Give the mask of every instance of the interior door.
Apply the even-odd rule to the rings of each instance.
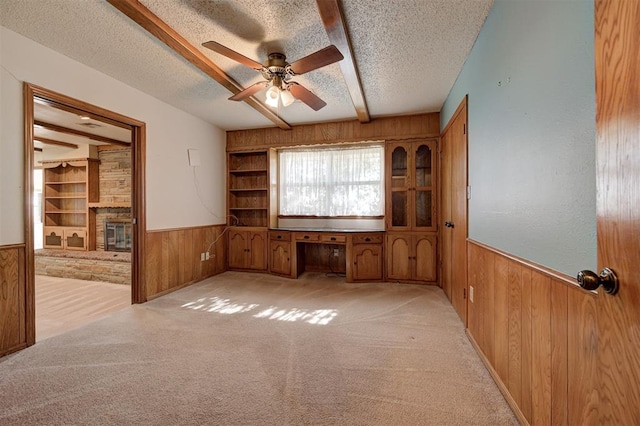
[[[466,275],[467,267],[466,243],[467,235],[467,103],[466,96],[446,127],[442,137],[443,153],[443,183],[442,187],[443,215],[444,225],[442,233],[443,241],[443,286],[460,317],[466,326],[467,312],[467,279]]]
[[[597,303],[599,401],[598,412],[600,424],[640,425],[640,281],[635,270],[640,264],[640,78],[640,38],[637,31],[640,26],[640,2],[636,0],[596,0],[595,40],[596,64],[596,88],[597,206],[598,268],[609,267],[615,272],[619,281],[618,294],[608,295],[600,286]]]
[[[452,159],[451,138],[451,134],[447,132],[442,135],[440,143],[441,149],[441,203],[441,221],[440,225],[441,233],[441,254],[440,273],[441,285],[447,297],[451,300],[452,260],[452,245],[453,233],[451,229],[448,225],[452,216],[451,209],[452,205],[451,200],[452,195],[451,186],[451,165]]]

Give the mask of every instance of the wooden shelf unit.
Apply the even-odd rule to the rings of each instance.
[[[229,219],[228,223],[232,225],[241,225],[253,227],[268,227],[269,207],[268,151],[253,151],[251,152],[234,152],[228,154],[228,199],[227,199]]]
[[[44,248],[52,248],[74,250],[95,250],[95,212],[89,209],[89,203],[99,201],[99,181],[98,170],[99,160],[84,158],[78,159],[47,161],[42,162],[44,181],[43,191],[44,243]]]

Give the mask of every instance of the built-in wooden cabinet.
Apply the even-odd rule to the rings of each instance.
[[[437,256],[436,258],[437,236],[428,234],[402,232],[404,233],[394,233],[388,232],[386,249],[387,253],[387,279],[407,282],[416,282],[435,283],[437,278],[436,269]]]
[[[233,227],[229,231],[228,241],[229,245],[228,265],[230,269],[265,271],[267,270],[267,230],[262,228]]]
[[[269,269],[272,274],[280,275],[288,277],[292,276],[292,252],[291,233],[288,231],[269,231]]]
[[[436,220],[437,178],[437,140],[390,141],[386,148],[386,215],[385,219],[387,232],[386,251],[386,279],[406,282],[437,283],[437,224]]]
[[[436,140],[430,140],[426,141],[416,141],[394,142],[388,144],[386,152],[386,174],[387,178],[386,205],[386,224],[387,230],[404,231],[436,231]]]
[[[229,224],[256,227],[268,227],[269,204],[268,187],[268,151],[257,151],[255,152],[236,152],[228,154],[228,209],[230,217]]]
[[[347,260],[349,264],[347,268],[347,282],[368,281],[382,281],[384,277],[383,270],[384,261],[383,254],[383,233],[358,233],[349,236],[349,240]]]
[[[99,202],[99,160],[91,159],[75,159],[60,161],[42,161],[44,179],[43,186],[44,247],[71,250],[95,250],[96,237],[95,211],[89,208],[89,203]]]

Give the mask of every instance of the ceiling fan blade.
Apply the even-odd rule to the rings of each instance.
[[[202,44],[202,46],[214,51],[240,63],[248,67],[258,70],[262,70],[262,64],[259,63],[245,56],[214,41],[209,41]]]
[[[314,110],[317,111],[326,106],[326,102],[325,102],[317,96],[304,87],[297,83],[290,83],[289,90],[296,98],[300,100],[306,104]]]
[[[344,57],[334,45],[331,45],[294,62],[290,66],[292,71],[298,75],[303,74],[308,72],[342,60]]]
[[[253,95],[261,90],[265,88],[268,82],[262,81],[252,85],[238,93],[229,98],[229,100],[238,101],[244,100],[244,99]]]

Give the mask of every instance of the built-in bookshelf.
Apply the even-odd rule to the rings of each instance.
[[[98,169],[99,161],[94,159],[72,159],[68,160],[46,161],[42,162],[44,180],[43,189],[44,247],[71,250],[95,250],[95,212],[88,207],[90,203],[99,201],[99,184]]]
[[[228,154],[228,208],[230,217],[229,224],[257,227],[268,227],[268,182],[268,155],[266,151],[257,151],[255,152],[236,152]]]

